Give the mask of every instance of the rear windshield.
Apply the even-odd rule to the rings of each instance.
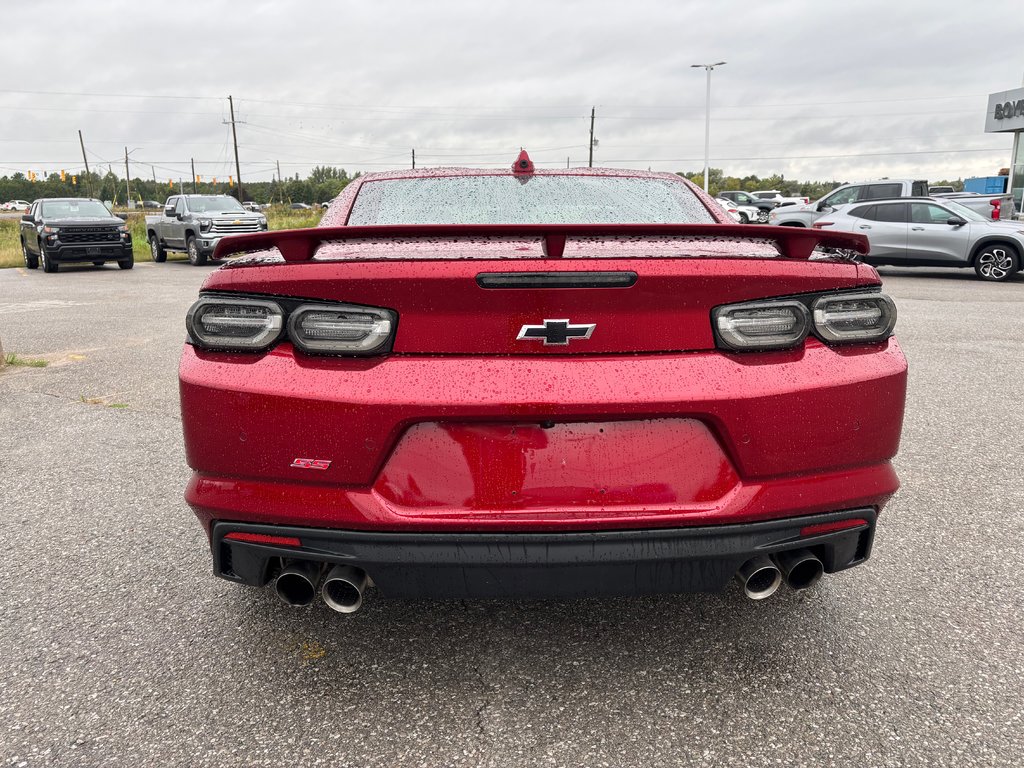
[[[669,223],[715,223],[713,216],[685,184],[656,178],[562,175],[539,175],[521,178],[509,175],[469,175],[463,176],[366,181],[358,193],[348,220],[349,225],[433,224],[558,224]]]
[[[43,201],[41,215],[46,218],[100,218],[109,219],[113,216],[101,202],[86,200],[68,200],[58,201]]]

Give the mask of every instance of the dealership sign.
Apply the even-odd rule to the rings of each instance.
[[[1013,90],[994,93],[989,96],[985,128],[985,132],[1001,132],[1024,131],[1024,87]]]

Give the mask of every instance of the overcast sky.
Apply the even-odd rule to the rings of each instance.
[[[9,10],[0,39],[0,174],[82,167],[77,130],[83,130],[90,162],[123,175],[125,145],[130,152],[133,175],[188,179],[190,156],[204,177],[233,174],[227,94],[235,96],[243,179],[270,180],[276,161],[287,176],[322,163],[362,171],[407,167],[414,147],[418,165],[509,165],[522,145],[545,166],[586,164],[590,107],[597,111],[595,165],[677,171],[703,168],[706,73],[690,64],[726,61],[712,76],[711,164],[735,175],[780,173],[801,180],[856,180],[883,176],[933,179],[991,175],[1009,163],[1011,135],[983,133],[987,93],[1019,87],[1024,77],[1024,4],[1019,0],[859,0],[855,2],[764,0],[581,2],[411,2],[283,2],[33,0]]]

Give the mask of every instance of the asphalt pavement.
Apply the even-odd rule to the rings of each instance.
[[[0,338],[7,353],[50,361],[49,367],[6,369],[0,376],[0,523],[6,549],[0,561],[0,766],[676,766],[1014,766],[1024,764],[1024,410],[1024,275],[1007,284],[985,284],[965,270],[882,270],[900,313],[897,333],[910,362],[910,387],[902,450],[896,463],[904,486],[881,518],[870,563],[824,579],[815,589],[751,603],[734,584],[723,594],[551,602],[396,601],[370,596],[362,612],[344,618],[324,606],[289,610],[271,594],[214,579],[203,533],[181,497],[189,475],[183,452],[175,375],[185,313],[208,269],[177,263],[63,269],[56,275],[12,269],[0,270]]]

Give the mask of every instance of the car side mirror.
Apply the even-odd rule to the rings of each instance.
[[[124,213],[118,213],[114,215],[117,216],[115,217],[122,219],[123,221],[127,221],[128,217],[128,215]]]
[[[22,221],[29,222],[33,222],[34,220],[31,214],[23,214],[22,218],[21,216]]]
[[[174,208],[172,207],[165,207],[164,212],[165,217],[170,217],[174,216]]]
[[[834,210],[827,202],[822,202],[817,205],[816,210],[819,212],[824,212]]]
[[[966,220],[958,216],[954,216],[947,219],[946,223],[951,226],[959,227],[967,224]]]

